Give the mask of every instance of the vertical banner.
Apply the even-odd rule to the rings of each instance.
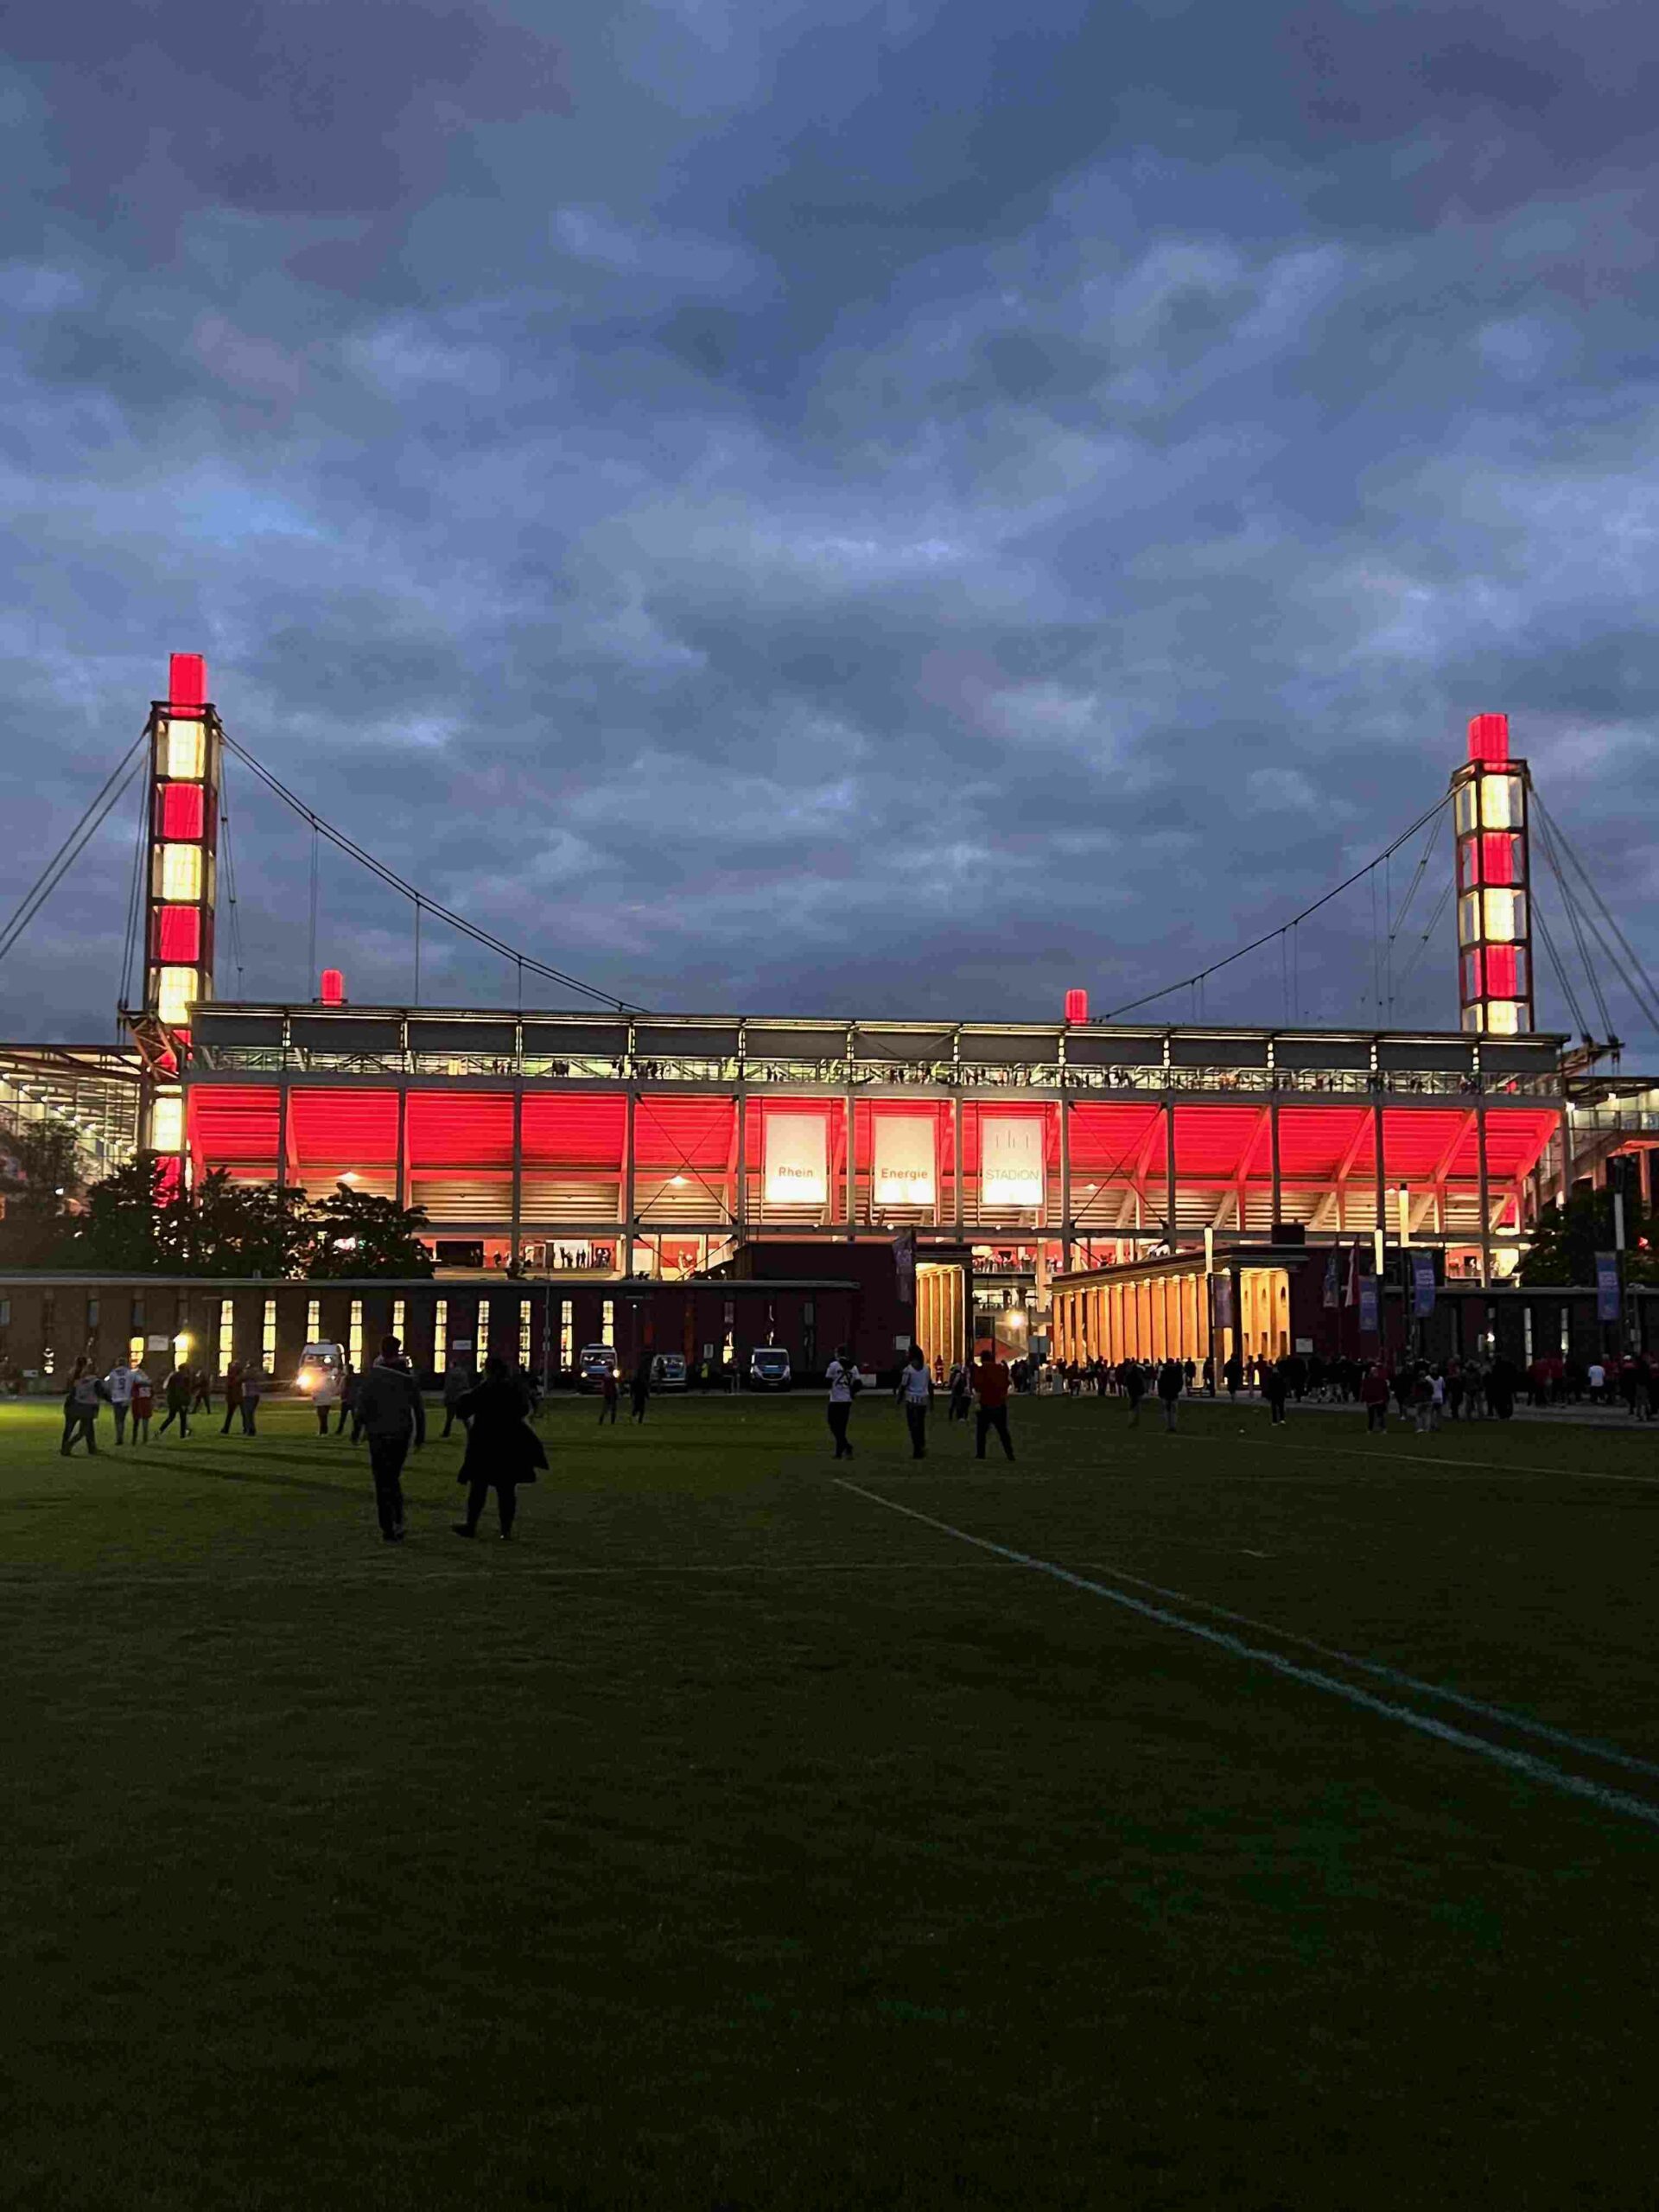
[[[768,1112],[765,1118],[765,1197],[772,1203],[823,1204],[827,1200],[827,1118],[822,1114]]]
[[[1617,1321],[1621,1314],[1618,1255],[1615,1252],[1598,1252],[1595,1255],[1598,1320],[1601,1322]]]
[[[1039,1206],[1044,1199],[1044,1122],[1033,1116],[1016,1117],[985,1114],[980,1121],[982,1203],[990,1205]]]
[[[1411,1255],[1413,1274],[1413,1299],[1412,1310],[1414,1318],[1421,1319],[1433,1314],[1435,1304],[1436,1283],[1433,1253],[1426,1250],[1414,1250]]]
[[[1340,1301],[1339,1253],[1334,1245],[1328,1255],[1325,1274],[1323,1293],[1323,1306],[1328,1309],[1337,1308]]]
[[[899,1231],[893,1240],[895,1269],[895,1286],[898,1303],[913,1306],[915,1300],[916,1241],[914,1230],[908,1227]]]
[[[1351,1248],[1344,1302],[1346,1306],[1352,1306],[1358,1303],[1360,1278],[1359,1267],[1359,1244],[1357,1240]]]
[[[931,1206],[935,1201],[935,1127],[932,1119],[918,1115],[887,1116],[877,1113],[874,1117],[874,1201],[880,1205]]]
[[[1378,1280],[1374,1274],[1360,1277],[1358,1300],[1359,1318],[1358,1325],[1362,1333],[1380,1334]]]
[[[1224,1273],[1213,1277],[1215,1324],[1217,1331],[1234,1326],[1233,1281],[1231,1275]]]

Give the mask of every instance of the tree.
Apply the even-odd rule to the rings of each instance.
[[[429,1228],[429,1217],[420,1207],[403,1207],[393,1199],[356,1191],[344,1183],[314,1208],[315,1241],[308,1273],[312,1278],[389,1277],[430,1277],[434,1272],[431,1255],[420,1238]]]
[[[13,1266],[42,1266],[53,1261],[73,1217],[67,1201],[79,1192],[80,1179],[77,1157],[77,1135],[72,1125],[54,1116],[35,1122],[0,1124],[0,1198],[3,1199],[3,1218],[0,1220],[0,1258]]]
[[[273,1185],[233,1183],[226,1169],[211,1170],[192,1190],[181,1214],[181,1240],[188,1271],[204,1274],[283,1277],[300,1274],[315,1241],[315,1225],[312,1209],[303,1192]]]
[[[164,1165],[153,1155],[141,1154],[87,1189],[85,1211],[63,1251],[66,1266],[122,1273],[142,1273],[181,1266],[180,1208],[163,1198]]]
[[[1605,1189],[1579,1193],[1543,1214],[1535,1228],[1531,1246],[1517,1269],[1517,1280],[1525,1286],[1592,1286],[1596,1281],[1595,1255],[1615,1249],[1613,1192]],[[1659,1283],[1659,1255],[1652,1248],[1659,1225],[1632,1197],[1624,1202],[1625,1281],[1643,1284]]]

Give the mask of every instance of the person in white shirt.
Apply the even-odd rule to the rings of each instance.
[[[1592,1402],[1599,1402],[1603,1398],[1606,1377],[1604,1364],[1599,1361],[1594,1361],[1588,1366],[1587,1376],[1590,1395]]]
[[[115,1445],[119,1446],[125,1442],[125,1427],[131,1402],[135,1371],[125,1359],[118,1362],[105,1377],[104,1385],[112,1410]]]
[[[860,1385],[856,1366],[849,1347],[840,1346],[826,1373],[830,1393],[827,1412],[828,1423],[835,1442],[835,1459],[854,1456],[853,1448],[848,1440],[848,1429],[853,1400]]]
[[[926,1422],[933,1395],[933,1382],[922,1349],[912,1344],[906,1365],[902,1368],[894,1396],[903,1405],[914,1460],[926,1457]]]

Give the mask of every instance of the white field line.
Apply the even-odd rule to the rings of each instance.
[[[1230,1633],[1192,1620],[1043,1559],[979,1536],[875,1493],[842,1478],[835,1478],[837,1486],[893,1512],[917,1521],[961,1541],[1051,1577],[1162,1625],[1175,1630],[1448,1745],[1490,1760],[1544,1785],[1586,1800],[1659,1829],[1659,1806],[1576,1774],[1530,1753],[1495,1745],[1403,1705],[1395,1704],[1316,1669],[1301,1666],[1275,1653],[1252,1646]]]
[[[1389,1450],[1369,1451],[1350,1446],[1286,1443],[1279,1448],[1305,1455],[1351,1457],[1385,1465],[1402,1459],[1434,1467],[1473,1469],[1500,1480],[1522,1476],[1530,1478],[1582,1479],[1659,1487],[1659,1476],[1647,1477],[1579,1468],[1549,1467],[1533,1463],[1496,1464],[1486,1461],[1450,1458],[1443,1455]],[[1179,1440],[1217,1446],[1230,1440],[1178,1432]],[[1241,1476],[1240,1479],[1271,1479],[1268,1478]]]
[[[274,1590],[298,1584],[324,1585],[351,1580],[384,1580],[395,1568],[378,1549],[371,1557],[317,1570],[296,1571],[281,1566],[257,1573],[222,1573],[207,1565],[194,1571],[70,1568],[52,1566],[0,1567],[0,1588],[18,1592],[41,1588],[72,1589],[89,1581],[101,1587],[258,1587]],[[918,1570],[953,1573],[982,1572],[1010,1563],[995,1560],[817,1560],[734,1563],[637,1561],[614,1565],[556,1563],[533,1557],[532,1545],[513,1539],[513,1564],[502,1571],[545,1579],[632,1579],[680,1575],[777,1576],[861,1573],[906,1574]],[[448,1547],[440,1554],[453,1566],[418,1568],[420,1580],[474,1579],[486,1569],[462,1565],[462,1555]],[[496,1543],[492,1531],[486,1541],[473,1540],[479,1549],[491,1549]],[[414,1556],[427,1556],[423,1541]],[[407,1542],[400,1555],[410,1556]]]
[[[1386,1663],[1367,1659],[1196,1596],[1159,1585],[1113,1562],[1089,1561],[1088,1566],[1177,1603],[1183,1604],[1383,1679],[1398,1687],[1450,1703],[1510,1728],[1658,1779],[1659,1764],[1624,1752],[1601,1740],[1577,1736],[1520,1713],[1413,1676]]]

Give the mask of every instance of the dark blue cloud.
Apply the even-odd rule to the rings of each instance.
[[[0,452],[9,510],[1,893],[16,897],[141,717],[171,648],[205,648],[226,720],[274,769],[369,847],[499,933],[648,1004],[1051,1013],[1068,982],[1126,1000],[1272,923],[1368,855],[1443,787],[1471,711],[1505,706],[1558,815],[1618,891],[1629,933],[1659,956],[1641,791],[1652,749],[1649,477],[1656,448],[1650,10],[1627,3],[1239,8],[1233,0],[1048,1],[1021,23],[957,0],[621,0],[603,10],[321,0],[283,9],[98,5],[13,26],[0,110],[25,185],[0,213]],[[111,829],[0,976],[10,1032],[99,1033],[118,982],[130,826]],[[251,993],[303,993],[306,836],[232,778],[242,985]],[[411,988],[410,921],[385,892],[326,860],[321,935],[360,998]],[[1369,887],[1297,947],[1302,1013],[1374,1017]],[[1287,1011],[1276,954],[1232,973],[1203,1010],[1268,1020]],[[426,934],[428,994],[499,995],[500,964]],[[1452,1019],[1452,947],[1445,925],[1395,1013],[1416,1022]]]

